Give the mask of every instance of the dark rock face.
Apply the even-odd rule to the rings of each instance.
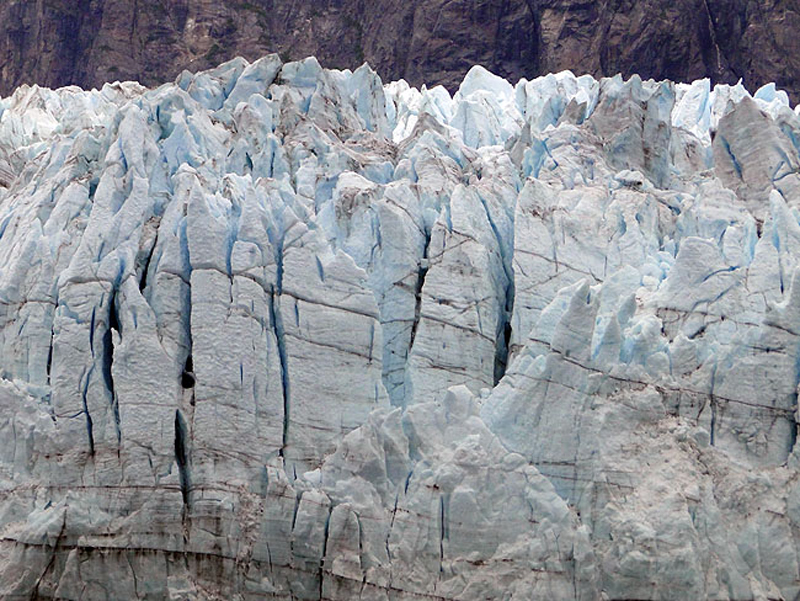
[[[708,76],[716,82],[735,82],[741,77],[750,89],[772,80],[798,100],[800,96],[800,11],[799,0],[639,0],[316,0],[312,3],[281,0],[220,1],[207,0],[1,0],[0,5],[0,93],[5,95],[21,83],[37,83],[53,87],[72,83],[88,87],[119,79],[136,79],[149,86],[169,80],[186,68],[196,70],[210,67],[239,54],[249,59],[277,51],[287,60],[314,54],[328,67],[353,67],[367,60],[386,80],[404,77],[413,85],[442,83],[452,89],[472,64],[479,63],[511,80],[564,69],[601,75],[638,73],[644,77],[687,80]]]

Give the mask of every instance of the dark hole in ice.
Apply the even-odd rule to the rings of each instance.
[[[184,389],[189,389],[194,388],[196,381],[195,376],[193,372],[193,360],[191,354],[187,358],[184,370],[181,376],[181,384]]]

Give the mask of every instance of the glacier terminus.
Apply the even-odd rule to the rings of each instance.
[[[24,86],[0,102],[0,596],[9,600],[505,600],[794,600],[800,598],[800,455],[797,444],[800,367],[800,113],[773,84],[751,94],[744,87],[553,74],[513,85],[476,65],[455,93],[382,81],[367,65],[351,71],[325,70],[315,58],[285,63],[273,54],[252,63],[238,59],[151,90],[130,81],[88,91]]]

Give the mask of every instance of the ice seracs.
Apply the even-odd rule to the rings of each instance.
[[[108,84],[101,90],[23,88],[0,102],[0,597],[11,599],[637,599],[794,599],[800,592],[797,554],[800,507],[796,447],[800,350],[800,120],[783,92],[769,85],[751,95],[744,87],[581,77],[565,72],[512,84],[477,66],[456,92],[383,83],[367,65],[353,72],[326,70],[313,58],[285,64],[275,55],[250,63],[241,58],[150,91],[134,83]]]

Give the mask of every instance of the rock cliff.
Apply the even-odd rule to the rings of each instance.
[[[172,79],[185,68],[198,71],[239,55],[252,60],[271,52],[279,52],[285,60],[317,56],[326,66],[354,69],[367,60],[385,81],[404,78],[413,85],[444,84],[453,93],[471,65],[480,64],[511,80],[569,69],[596,76],[622,74],[685,82],[709,76],[714,83],[736,83],[741,77],[751,90],[772,81],[800,100],[800,9],[795,0],[682,0],[666,3],[660,0],[321,0],[306,2],[283,0],[220,1],[212,0],[5,0],[0,3],[0,94],[6,95],[22,83],[56,86],[75,84],[88,88],[119,80],[136,80],[152,87]]]

